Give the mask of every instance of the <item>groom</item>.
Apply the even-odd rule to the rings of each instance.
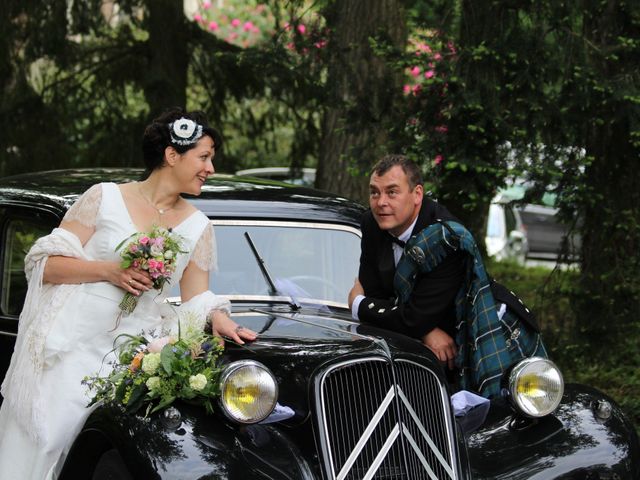
[[[370,179],[370,210],[364,214],[361,226],[362,236],[359,276],[349,294],[349,304],[354,319],[408,335],[419,340],[434,353],[441,363],[453,370],[457,349],[455,341],[455,311],[454,300],[464,280],[465,265],[463,252],[452,252],[431,272],[419,275],[408,302],[396,306],[393,284],[396,265],[403,253],[404,244],[410,237],[438,220],[456,220],[446,208],[425,197],[421,172],[416,164],[402,155],[386,155],[374,166]]]

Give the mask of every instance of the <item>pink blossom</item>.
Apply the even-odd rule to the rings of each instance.
[[[406,96],[407,95],[411,93],[411,86],[407,84],[406,83],[403,87],[403,92]]]
[[[169,336],[165,336],[165,337],[158,338],[151,341],[147,346],[148,351],[151,353],[157,353],[161,352],[162,348],[169,343],[170,343],[170,339],[171,340]]]
[[[203,8],[205,9],[209,9],[211,6],[211,2],[208,0],[204,0],[203,3]]]
[[[228,37],[230,41],[233,41],[237,39],[238,37],[239,36],[237,32],[231,32]]]
[[[239,25],[240,27],[241,22],[238,18],[234,18],[231,22],[232,27],[237,28]]]
[[[285,22],[283,25],[284,29],[287,31],[291,29],[291,26],[289,22]]]
[[[305,34],[306,30],[306,26],[303,24],[299,24],[297,27],[298,32],[303,35]]]
[[[435,127],[436,132],[441,133],[447,133],[448,131],[448,127],[445,125],[440,125]]]
[[[424,77],[428,79],[433,77],[435,74],[435,72],[433,70],[429,70],[425,72]]]
[[[243,28],[244,31],[247,32],[251,31],[253,29],[254,25],[251,21],[248,21],[244,23]]]
[[[456,49],[453,43],[452,42],[448,42],[447,46],[451,52],[455,54],[456,53]]]
[[[434,160],[434,164],[437,165],[441,164],[443,160],[444,159],[442,155],[439,154],[435,156]]]
[[[210,21],[208,26],[209,30],[213,31],[217,31],[219,28],[219,27],[218,23],[214,21]]]
[[[158,237],[154,238],[152,243],[158,246],[159,247],[163,247],[164,245],[164,241],[165,241],[164,237]]]
[[[415,77],[419,76],[420,72],[420,67],[416,66],[415,66],[410,69],[410,74],[414,77]]]
[[[259,27],[254,25],[251,30],[252,33],[259,33],[260,31]]]
[[[202,22],[203,19],[202,18],[201,14],[197,13],[193,15],[193,17],[196,22]]]
[[[139,243],[142,245],[147,245],[150,241],[149,237],[147,236],[143,236],[139,239]]]
[[[159,279],[157,278],[161,277],[161,273],[159,272],[153,272],[149,274],[153,280]]]
[[[138,268],[140,264],[139,260],[134,260],[132,264],[132,265],[134,268]]]
[[[414,85],[412,89],[414,95],[415,95],[419,94],[422,89],[421,85],[417,84],[419,85]]]
[[[157,268],[158,261],[154,260],[155,259],[150,259],[148,262],[149,271],[150,270],[156,270]]]
[[[286,48],[293,51],[294,49],[295,51],[295,44],[292,42],[290,42],[286,44]]]
[[[424,51],[428,53],[432,52],[431,51],[431,49],[427,44],[421,43],[417,45],[418,50],[420,51]]]
[[[130,252],[132,253],[136,253],[138,250],[138,246],[135,244],[131,244],[129,248]]]
[[[442,55],[440,53],[436,53],[435,55],[434,53],[434,57],[433,55],[434,60],[438,61],[442,59]]]

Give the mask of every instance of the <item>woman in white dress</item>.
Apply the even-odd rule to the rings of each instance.
[[[20,319],[18,336],[10,367],[2,386],[3,403],[0,412],[0,480],[56,479],[68,450],[91,410],[86,407],[89,397],[81,379],[105,368],[104,356],[113,348],[114,339],[121,334],[175,327],[176,314],[164,301],[168,292],[154,290],[148,272],[134,268],[122,269],[116,246],[135,232],[148,232],[154,226],[165,226],[181,237],[185,253],[179,254],[171,282],[179,282],[183,309],[199,312],[211,321],[213,331],[241,344],[256,339],[255,332],[238,326],[229,316],[229,304],[208,291],[209,270],[215,267],[215,238],[208,218],[182,197],[181,193],[198,195],[205,181],[214,171],[212,161],[221,139],[198,112],[187,113],[177,109],[164,113],[147,127],[143,139],[143,156],[147,170],[143,181],[123,184],[104,183],[93,186],[70,208],[59,227],[49,235],[38,240],[24,260],[30,287]],[[139,301],[133,313],[119,317],[119,304],[126,292],[136,295]]]

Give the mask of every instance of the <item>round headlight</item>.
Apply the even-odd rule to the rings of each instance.
[[[241,423],[250,424],[259,422],[266,418],[273,410],[277,402],[278,390],[275,378],[269,369],[261,363],[250,360],[241,360],[228,365],[222,372],[220,382],[221,392],[220,403],[225,414],[231,419]]]
[[[564,390],[564,383],[562,375],[557,366],[550,360],[538,357],[532,357],[519,362],[512,370],[509,377],[509,388],[512,400],[519,411],[523,414],[530,417],[541,417],[552,413],[560,403]]]

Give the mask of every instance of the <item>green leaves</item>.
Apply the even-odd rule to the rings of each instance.
[[[176,356],[173,350],[174,347],[171,345],[166,345],[161,352],[161,364],[163,368],[167,375],[171,376],[173,372],[173,363],[176,358]]]

